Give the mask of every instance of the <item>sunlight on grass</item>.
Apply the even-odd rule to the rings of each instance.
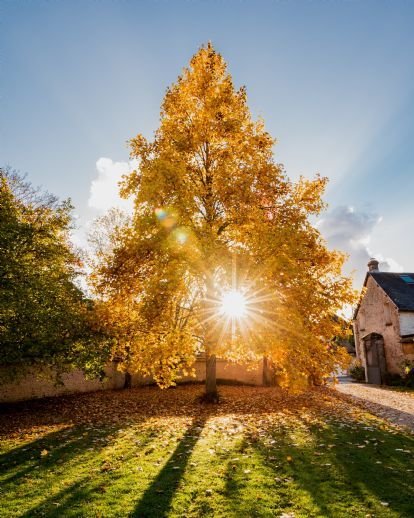
[[[201,408],[199,403],[186,407],[181,415],[133,416],[114,423],[81,424],[3,441],[0,459],[1,517],[46,516],[56,517],[101,516],[178,517],[221,516],[225,517],[280,516],[284,513],[294,513],[295,517],[324,516],[359,516],[410,517],[413,512],[412,495],[414,483],[411,461],[414,444],[412,435],[399,431],[360,411],[356,420],[350,407],[345,414],[332,412],[333,399],[315,410],[304,398],[280,409],[262,410],[252,413],[243,411],[228,397],[223,406]],[[227,388],[228,394],[234,398],[235,389]]]

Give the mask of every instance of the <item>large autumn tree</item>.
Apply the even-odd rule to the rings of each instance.
[[[125,177],[121,187],[121,195],[134,198],[134,212],[130,223],[111,226],[106,246],[97,250],[92,280],[101,300],[102,319],[118,338],[114,354],[121,359],[126,370],[136,370],[153,377],[162,386],[169,386],[181,374],[191,369],[196,352],[205,352],[207,364],[207,394],[216,394],[215,355],[237,361],[249,361],[264,357],[272,360],[282,383],[303,379],[316,380],[330,373],[343,359],[342,351],[333,345],[333,337],[339,333],[336,313],[353,299],[350,279],[341,276],[343,254],[329,250],[309,218],[319,214],[324,207],[322,196],[326,183],[325,177],[291,183],[273,155],[274,140],[265,129],[263,120],[253,121],[248,108],[245,88],[235,89],[224,59],[209,43],[197,52],[176,82],[167,91],[162,105],[160,123],[152,142],[139,135],[130,141],[131,155],[140,165]],[[239,312],[231,309],[231,303],[243,306]]]
[[[77,367],[94,376],[100,373],[108,355],[108,346],[105,336],[96,328],[92,301],[88,300],[76,282],[82,269],[79,255],[71,244],[70,235],[72,224],[72,207],[69,201],[61,202],[54,196],[36,189],[22,176],[4,167],[0,172],[0,342],[1,364],[9,366],[8,373],[23,373],[25,367],[36,365],[50,367],[57,373]]]

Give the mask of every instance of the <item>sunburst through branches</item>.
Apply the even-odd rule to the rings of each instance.
[[[242,268],[243,271],[237,271],[236,262],[233,257],[230,282],[226,282],[226,274],[222,271],[215,272],[214,288],[206,295],[201,313],[201,325],[209,329],[217,350],[229,357],[234,355],[229,351],[249,347],[257,352],[263,348],[258,345],[262,341],[266,341],[265,336],[271,333],[275,334],[276,330],[283,325],[282,320],[278,323],[277,315],[280,311],[280,296],[272,290],[257,286],[263,283],[258,272],[253,273],[248,269]],[[252,347],[255,342],[256,346]]]
[[[228,317],[233,318],[240,319],[246,315],[246,305],[247,303],[246,298],[242,292],[237,290],[233,290],[223,293],[221,298],[220,313]]]

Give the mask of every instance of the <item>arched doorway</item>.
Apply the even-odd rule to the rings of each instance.
[[[368,383],[376,384],[380,384],[384,382],[384,378],[387,371],[384,347],[384,340],[381,334],[371,333],[363,338],[366,363],[366,379]]]

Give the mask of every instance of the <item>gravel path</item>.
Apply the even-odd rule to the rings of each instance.
[[[375,385],[355,383],[344,377],[337,386],[336,384],[336,390],[351,397],[356,403],[362,405],[374,414],[386,419],[391,422],[408,428],[414,431],[414,393],[406,393],[392,390]]]

